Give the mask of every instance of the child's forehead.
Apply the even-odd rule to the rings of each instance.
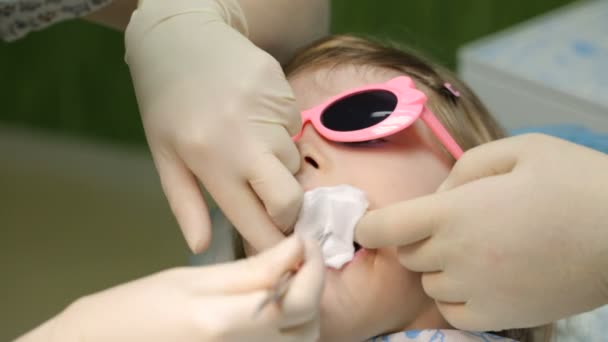
[[[321,103],[329,98],[338,94],[355,88],[374,83],[383,83],[395,77],[403,74],[393,70],[384,69],[375,67],[345,65],[331,68],[327,67],[302,71],[294,76],[289,78],[289,82],[294,92],[299,110],[305,110],[313,107]]]

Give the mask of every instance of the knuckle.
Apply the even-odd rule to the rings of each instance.
[[[264,259],[264,254],[259,254],[249,258],[249,269],[253,271],[259,279],[261,279],[265,282],[271,283],[277,276],[278,271],[273,267],[269,266],[268,261]]]
[[[231,330],[230,321],[228,318],[223,315],[215,313],[213,314],[202,312],[201,313],[192,315],[194,318],[192,322],[195,331],[198,336],[204,337],[206,341],[225,341],[228,337]]]
[[[181,132],[176,137],[176,143],[179,149],[188,152],[203,153],[211,150],[217,142],[217,137],[213,136],[209,130],[202,129],[194,127],[189,128]]]
[[[551,137],[541,133],[531,133],[524,135],[524,149],[535,149],[541,147],[554,138]]]
[[[282,69],[279,62],[269,54],[262,50],[258,51],[260,52],[259,58],[256,58],[256,63],[253,65],[255,66],[254,71],[258,73],[261,77],[265,77],[269,73],[278,72],[282,75]]]
[[[283,75],[282,69],[278,61],[269,54],[262,50],[260,50],[255,54],[250,56],[247,66],[248,77],[244,77],[236,86],[242,91],[246,93],[258,93],[260,86],[260,81],[267,82],[275,77],[275,75]]]
[[[478,147],[476,147],[471,149],[462,155],[454,164],[450,173],[457,176],[457,177],[465,172],[465,171],[471,163],[475,161],[475,155],[478,150]]]
[[[529,133],[525,135],[528,140],[535,141],[541,141],[545,139],[547,137],[543,134],[539,133]]]

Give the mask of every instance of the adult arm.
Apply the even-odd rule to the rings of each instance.
[[[79,299],[58,315],[20,338],[15,342],[75,342],[79,341],[98,342],[112,341],[121,342],[142,341],[151,342],[174,341],[192,342],[207,341],[304,341],[315,342],[319,334],[319,308],[324,281],[324,263],[317,243],[313,241],[303,241],[292,238],[255,257],[235,262],[202,267],[182,268],[165,271]],[[280,278],[283,272],[296,269],[298,270],[280,306],[271,305],[255,316],[256,309],[274,283]]]
[[[302,191],[292,174],[299,169],[300,155],[291,139],[301,128],[300,117],[293,94],[278,62],[264,48],[278,58],[285,59],[299,46],[326,33],[328,26],[328,1],[258,0],[144,0],[135,12],[126,31],[126,59],[130,68],[147,137],[167,198],[192,251],[202,251],[210,241],[210,225],[207,207],[199,187],[199,180],[245,239],[260,251],[285,238],[279,231],[293,224],[301,205]]]

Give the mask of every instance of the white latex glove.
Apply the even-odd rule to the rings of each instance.
[[[527,135],[494,142],[468,151],[458,162],[436,194],[398,204],[371,212],[360,221],[355,231],[356,241],[368,248],[398,245],[401,263],[411,270],[423,272],[422,281],[426,293],[437,301],[441,312],[450,323],[460,329],[485,331],[539,325],[594,308],[608,302],[608,156],[598,152],[554,138],[540,135]]]
[[[298,238],[289,238],[277,246],[254,257],[233,263],[197,268],[181,268],[163,272],[83,298],[72,305],[61,314],[17,341],[20,342],[53,341],[122,342],[142,341],[151,342],[178,341],[182,342],[221,341],[317,341],[319,334],[319,308],[324,279],[324,265],[317,242],[307,240],[305,244]],[[271,286],[277,281],[283,272],[296,267],[302,264],[280,306],[272,304],[255,316],[253,314]]]
[[[300,129],[300,115],[295,106],[295,99],[278,62],[246,39],[246,25],[237,0],[145,0],[134,13],[126,32],[126,57],[132,76],[146,134],[167,198],[191,249],[196,252],[202,251],[210,241],[210,222],[206,205],[197,181],[197,177],[246,240],[259,251],[277,243],[283,236],[278,229],[290,226],[294,223],[301,204],[302,190],[292,175],[299,169],[299,154],[290,137]]]

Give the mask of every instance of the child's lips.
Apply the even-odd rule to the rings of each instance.
[[[357,244],[359,246],[355,248],[355,252],[353,258],[353,259],[344,264],[340,269],[336,269],[331,267],[325,267],[329,270],[335,272],[341,272],[343,271],[353,264],[357,263],[359,260],[364,258],[377,250],[373,249],[367,249]]]
[[[350,262],[353,262],[367,255],[371,252],[375,251],[375,250],[363,248],[364,247],[361,247],[357,250],[355,250],[355,253],[352,261]]]

